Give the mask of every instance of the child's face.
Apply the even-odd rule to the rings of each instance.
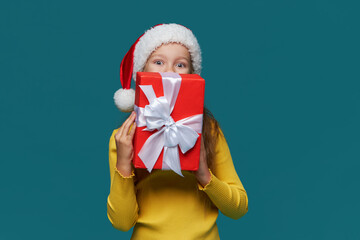
[[[187,74],[192,73],[192,69],[190,53],[186,47],[180,44],[176,43],[171,43],[164,45],[162,45],[153,52],[148,59],[146,63],[143,72],[175,72],[181,74]]]

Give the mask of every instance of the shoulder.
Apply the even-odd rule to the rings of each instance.
[[[111,133],[110,138],[114,138],[112,137],[117,133],[119,129],[113,129]]]
[[[119,130],[119,128],[114,129],[112,130],[112,134],[110,135],[115,135]]]
[[[223,131],[219,124],[216,120],[212,120],[211,123],[212,128],[211,129],[212,136],[214,139],[214,144],[215,152],[221,152],[228,149],[228,144]]]

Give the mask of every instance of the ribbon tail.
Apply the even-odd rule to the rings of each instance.
[[[149,172],[151,172],[164,146],[164,138],[163,134],[164,128],[159,131],[151,135],[146,141],[138,154],[138,155],[143,162]]]
[[[165,167],[167,167],[169,168],[179,175],[183,177],[184,177],[181,171],[180,160],[179,156],[178,147],[176,146],[174,147],[164,147],[164,154],[163,163],[165,163]]]
[[[163,157],[164,155],[162,163],[162,169],[165,170],[170,170],[171,169],[167,164],[165,160],[165,152],[167,151],[167,147],[164,147],[164,152]]]

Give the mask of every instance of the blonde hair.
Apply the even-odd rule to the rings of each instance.
[[[217,141],[220,134],[220,125],[219,123],[214,117],[210,110],[204,106],[203,116],[203,120],[202,137],[203,137],[206,154],[207,162],[209,168],[212,169],[215,158]]]

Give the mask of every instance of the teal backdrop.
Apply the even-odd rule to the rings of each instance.
[[[106,203],[110,185],[108,158],[108,142],[113,129],[117,128],[128,115],[117,110],[113,102],[113,94],[120,87],[119,66],[124,55],[136,39],[147,29],[155,24],[176,22],[189,27],[198,38],[203,54],[203,77],[206,81],[205,103],[220,123],[229,145],[236,169],[249,196],[249,211],[242,219],[234,220],[220,214],[218,220],[221,239],[360,239],[359,220],[360,207],[359,200],[360,139],[359,8],[359,1],[312,0],[276,1],[126,1],[14,1],[1,1],[0,8],[0,80],[0,139],[0,187],[0,239],[130,239],[131,232],[121,232],[113,228],[106,215]]]

